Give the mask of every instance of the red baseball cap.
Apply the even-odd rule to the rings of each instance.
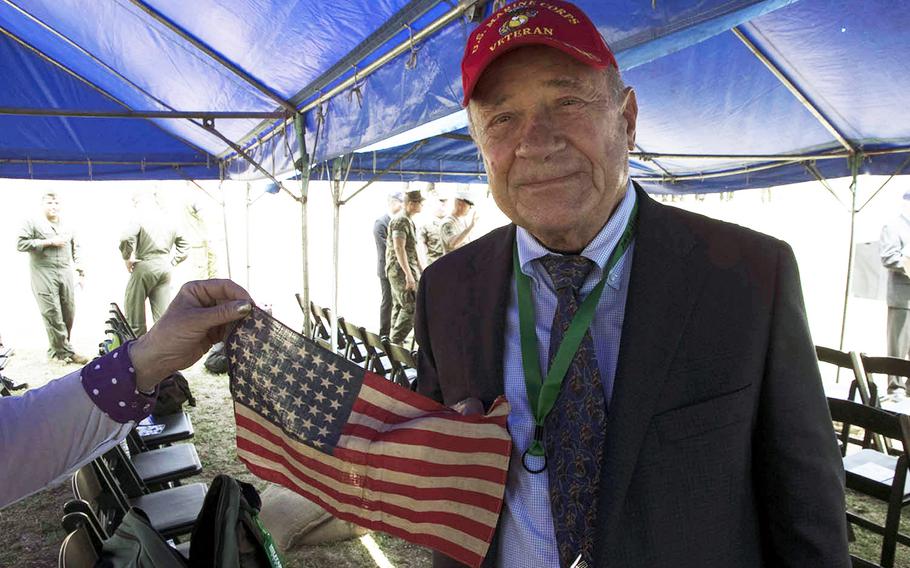
[[[479,25],[471,34],[466,45],[462,62],[463,106],[467,106],[477,82],[484,71],[496,58],[516,48],[529,45],[545,45],[558,49],[581,62],[596,68],[618,67],[614,55],[597,29],[584,12],[571,3],[558,0],[520,0],[511,3],[494,12]]]

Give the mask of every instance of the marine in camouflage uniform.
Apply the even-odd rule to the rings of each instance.
[[[420,227],[419,232],[420,239],[424,246],[425,250],[426,264],[429,265],[444,254],[443,244],[440,238],[440,228],[444,219],[438,218],[434,218]]]
[[[156,322],[164,312],[170,301],[170,285],[172,268],[187,258],[189,242],[177,228],[172,226],[161,212],[156,199],[152,196],[140,195],[134,201],[137,211],[142,216],[129,227],[120,242],[120,251],[130,274],[125,293],[125,315],[135,334],[139,337],[147,332],[145,302],[149,300],[153,318]]]
[[[70,342],[71,331],[73,326],[75,310],[74,283],[74,269],[82,278],[83,272],[79,264],[79,246],[73,234],[58,218],[59,203],[56,194],[48,192],[43,197],[44,217],[31,220],[25,223],[18,236],[17,247],[18,251],[30,253],[31,286],[40,311],[49,341],[48,356],[63,362],[85,364],[87,358],[75,352]]]
[[[419,191],[410,191],[405,194],[404,207],[401,212],[391,219],[388,230],[386,253],[386,272],[391,288],[393,301],[390,337],[391,343],[402,344],[413,327],[414,312],[416,307],[416,284],[422,271],[417,252],[417,231],[412,218],[421,208],[423,199]]]

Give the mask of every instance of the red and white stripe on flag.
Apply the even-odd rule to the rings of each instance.
[[[487,552],[499,519],[512,443],[505,424],[510,407],[504,398],[496,401],[485,416],[465,416],[366,370],[363,381],[336,446],[327,453],[287,435],[275,420],[260,413],[262,407],[235,402],[238,455],[254,474],[298,492],[339,518],[373,530],[382,531],[441,552],[469,566],[480,566]]]

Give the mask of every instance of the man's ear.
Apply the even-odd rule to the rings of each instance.
[[[638,108],[636,94],[632,87],[626,87],[626,94],[624,98],[624,106],[622,110],[622,114],[626,120],[626,125],[627,147],[630,151],[635,149],[636,127]]]

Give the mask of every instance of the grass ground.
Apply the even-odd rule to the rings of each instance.
[[[65,535],[60,525],[63,505],[72,495],[68,483],[41,492],[0,511],[0,536],[5,544],[0,549],[0,567],[33,568],[50,568],[56,565],[59,546]],[[197,408],[188,408],[196,430],[194,441],[204,466],[200,481],[208,482],[219,473],[225,473],[252,483],[262,490],[266,484],[248,473],[236,457],[234,441],[234,424],[226,377],[209,375],[199,364],[186,373],[197,401]],[[330,545],[305,547],[285,554],[286,565],[293,568],[356,568],[378,566],[362,543],[357,539]],[[77,368],[47,363],[42,352],[19,350],[3,373],[17,381],[27,381],[35,387]],[[397,568],[423,568],[431,565],[429,551],[388,535],[374,534],[374,538],[392,565]],[[880,503],[847,491],[848,508],[880,522],[884,520],[884,508]],[[858,528],[855,542],[851,543],[851,552],[877,561],[881,538]],[[897,567],[910,568],[910,549],[898,545]],[[910,512],[904,512],[901,531],[910,534]]]

